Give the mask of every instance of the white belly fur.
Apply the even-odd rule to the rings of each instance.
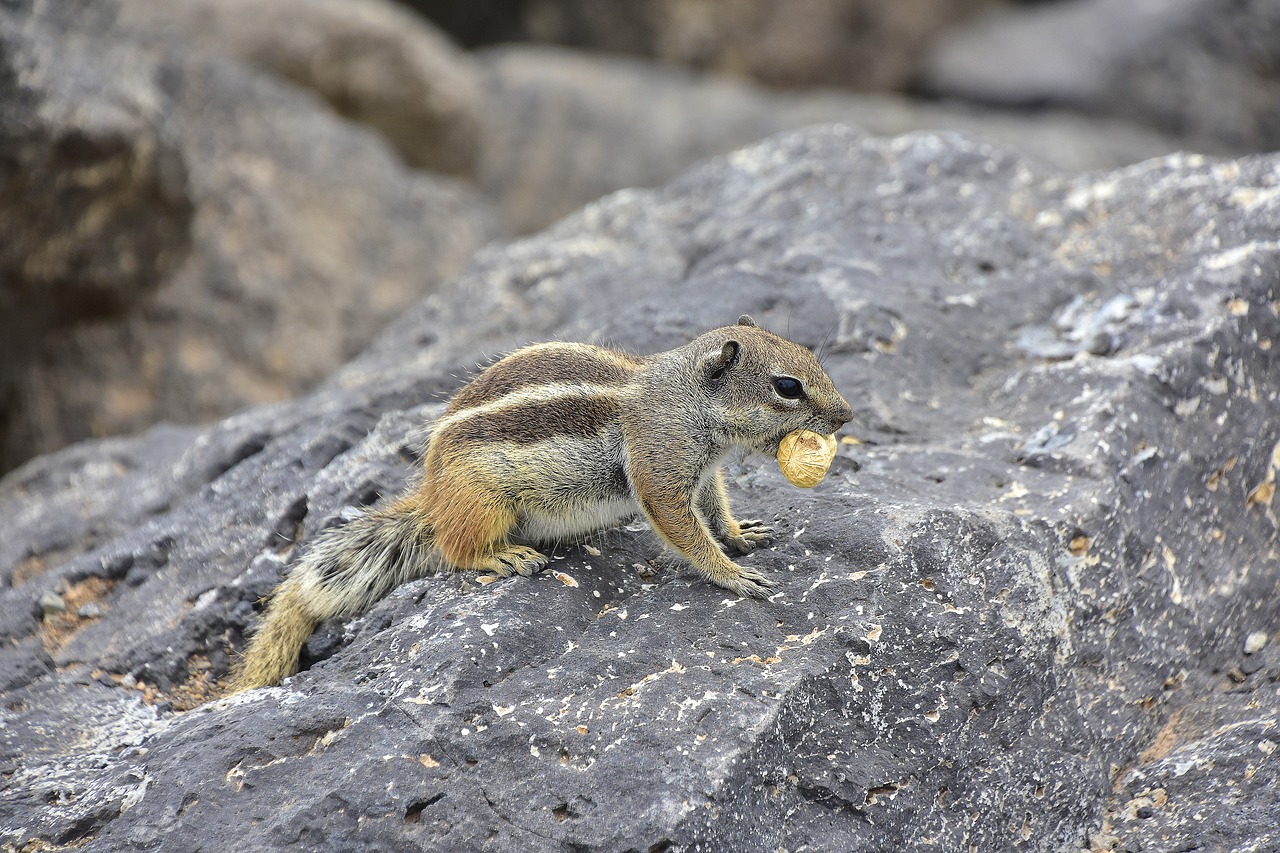
[[[576,506],[569,512],[553,514],[543,512],[527,513],[522,516],[517,529],[517,536],[520,541],[531,543],[550,543],[577,539],[594,532],[612,527],[639,512],[639,506],[633,499],[627,498]]]
[[[511,476],[504,485],[514,495],[520,513],[516,536],[520,541],[533,544],[572,540],[611,527],[641,511],[623,476],[625,451],[620,431],[615,429],[592,437],[559,437],[540,446],[538,467],[532,470],[526,466],[510,466]]]

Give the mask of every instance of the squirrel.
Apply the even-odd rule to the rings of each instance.
[[[744,314],[735,325],[710,330],[682,347],[644,358],[590,344],[557,342],[526,346],[495,362],[457,392],[431,430],[419,479],[404,494],[321,534],[271,596],[264,620],[233,675],[232,692],[275,684],[296,671],[300,649],[317,625],[328,618],[360,614],[402,583],[446,568],[528,576],[544,567],[549,558],[532,546],[586,536],[641,512],[656,532],[707,580],[742,596],[764,597],[775,586],[765,575],[732,562],[724,550],[745,554],[772,540],[772,529],[757,520],[737,520],[731,515],[720,465],[728,452],[738,447],[776,456],[782,437],[800,428],[830,435],[852,419],[852,410],[809,349],[766,331]]]

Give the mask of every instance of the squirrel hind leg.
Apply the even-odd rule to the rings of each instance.
[[[436,533],[435,545],[444,560],[455,569],[493,573],[503,578],[515,574],[526,576],[534,574],[548,563],[548,557],[530,546],[511,544],[510,539],[517,526],[518,514],[514,505],[492,492],[477,487],[477,478],[455,478],[447,500],[435,499],[435,506],[442,508],[432,517],[432,525]]]

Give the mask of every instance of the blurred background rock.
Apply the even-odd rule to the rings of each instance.
[[[1113,168],[1178,149],[1233,155],[1280,148],[1280,3],[1275,0],[687,0],[423,0],[403,5],[384,0],[14,0],[0,7],[0,445],[0,472],[78,439],[136,431],[158,421],[204,422],[247,405],[290,398],[342,365],[392,318],[461,269],[478,246],[538,230],[585,203],[622,187],[659,185],[698,160],[801,125],[841,120],[870,135],[948,128],[1005,145],[1065,171]]]

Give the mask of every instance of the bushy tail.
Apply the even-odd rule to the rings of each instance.
[[[234,673],[231,689],[233,693],[257,687],[277,684],[285,677],[296,672],[299,651],[321,620],[314,613],[300,590],[300,586],[291,578],[281,584],[274,593],[265,615],[264,622],[252,640]]]
[[[261,626],[233,675],[231,692],[276,684],[297,670],[299,652],[316,626],[327,618],[360,614],[405,581],[433,572],[438,562],[433,546],[434,537],[428,523],[411,501],[403,499],[381,509],[369,511],[346,524],[324,532],[274,592]]]

